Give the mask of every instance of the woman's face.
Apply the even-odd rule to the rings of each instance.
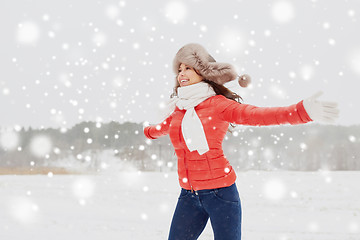
[[[177,79],[181,87],[191,85],[202,81],[203,79],[203,77],[196,72],[195,69],[182,63],[180,66],[179,66]]]

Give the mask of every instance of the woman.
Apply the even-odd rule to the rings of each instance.
[[[152,139],[169,134],[178,159],[178,174],[181,191],[172,221],[169,236],[169,240],[188,240],[197,239],[205,227],[209,217],[216,240],[236,240],[241,239],[241,205],[239,195],[235,184],[236,176],[233,168],[223,154],[222,143],[230,123],[257,126],[288,124],[302,124],[313,120],[332,121],[338,116],[337,104],[315,101],[319,94],[291,106],[285,107],[262,108],[239,103],[240,97],[222,85],[237,78],[234,68],[229,64],[216,62],[200,44],[187,44],[179,50],[175,57],[173,64],[174,71],[177,75],[176,84],[172,98],[168,105],[168,114],[166,118],[161,124],[146,127],[143,132],[147,138]],[[239,80],[240,85],[244,87],[249,83],[249,76],[242,76]]]

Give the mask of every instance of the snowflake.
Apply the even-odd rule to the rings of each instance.
[[[272,6],[271,11],[271,15],[276,22],[281,23],[287,23],[291,21],[295,16],[294,9],[293,5],[290,2],[282,0],[280,1],[278,1]]]
[[[27,21],[27,22],[20,23],[18,26],[17,32],[16,39],[20,44],[28,45],[32,45],[37,43],[40,37],[40,30],[39,26],[35,23],[31,21]]]

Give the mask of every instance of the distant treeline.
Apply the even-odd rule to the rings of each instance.
[[[0,145],[0,167],[4,168],[19,167],[31,167],[29,168],[56,166],[86,170],[93,170],[97,171],[103,168],[125,169],[130,166],[141,171],[176,171],[176,157],[168,136],[153,140],[149,140],[144,137],[142,124],[126,122],[121,124],[116,122],[105,123],[87,122],[82,122],[69,129],[39,129],[25,128],[13,130],[18,139],[17,146],[10,149]],[[307,124],[308,125],[265,127],[247,127],[239,126],[230,130],[225,139],[223,146],[225,155],[229,160],[234,168],[241,170],[291,170],[301,171],[332,170],[360,170],[360,126],[342,126]]]

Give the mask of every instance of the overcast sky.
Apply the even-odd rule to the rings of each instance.
[[[75,1],[17,0],[3,2],[0,8],[1,21],[0,68],[0,106],[1,110],[0,127],[24,126],[41,127],[71,127],[81,121],[124,121],[157,123],[161,121],[159,113],[160,105],[170,97],[175,79],[171,66],[173,58],[179,48],[187,43],[194,42],[202,44],[218,62],[232,63],[240,74],[246,73],[252,76],[253,83],[250,88],[242,89],[234,81],[225,85],[240,94],[245,103],[260,106],[285,106],[293,104],[321,90],[325,93],[320,99],[339,102],[341,116],[337,123],[341,125],[360,124],[359,102],[360,72],[360,0],[327,1],[323,0],[271,0],[267,1],[241,0],[215,1],[204,0],[182,1],[91,1],[79,0]]]

